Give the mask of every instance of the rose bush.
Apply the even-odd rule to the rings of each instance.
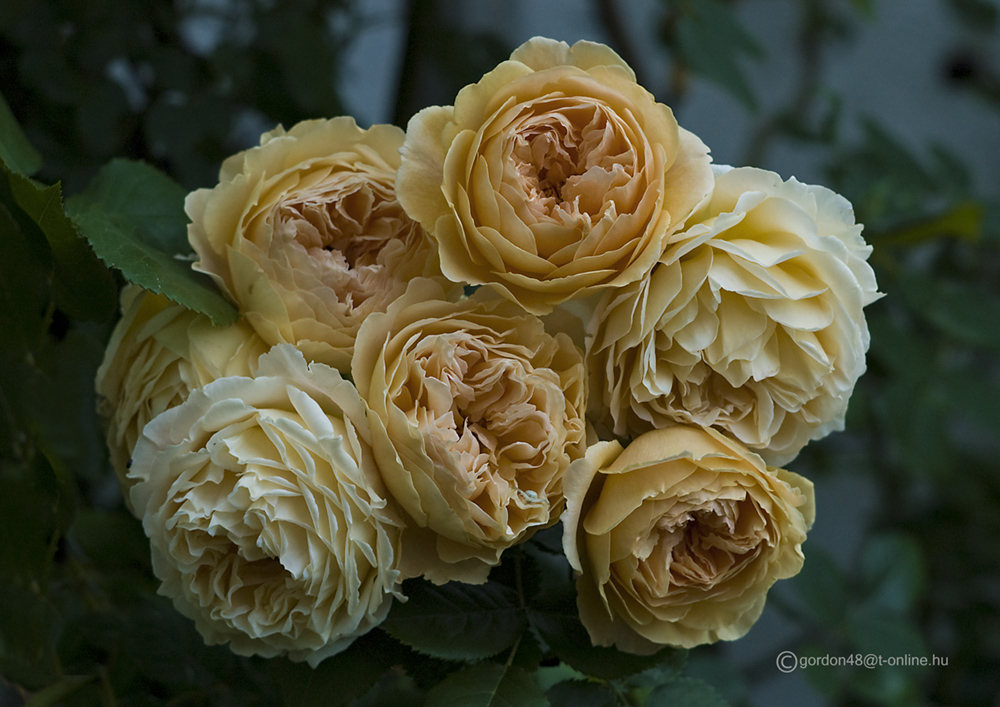
[[[359,332],[352,377],[369,406],[375,454],[389,490],[413,521],[404,533],[402,569],[406,575],[422,575],[439,584],[453,579],[481,583],[505,549],[556,522],[563,507],[563,473],[584,451],[585,375],[581,353],[565,335],[550,336],[538,319],[484,290],[457,304],[441,300],[445,291],[434,282],[418,279],[386,313],[369,317]]]
[[[396,185],[401,204],[438,242],[443,273],[455,282],[489,285],[535,314],[547,313],[553,305],[610,286],[620,286],[642,278],[662,253],[666,238],[678,229],[713,187],[708,150],[696,136],[678,126],[671,111],[636,83],[633,71],[607,46],[583,41],[572,45],[536,37],[512,52],[511,58],[459,93],[453,106],[425,108],[410,121]]]
[[[694,225],[670,237],[669,246],[649,278],[606,294],[595,311],[588,334],[588,355],[594,382],[592,400],[599,415],[611,415],[616,433],[632,435],[679,422],[719,427],[779,466],[791,460],[807,442],[842,427],[850,395],[864,368],[869,339],[863,308],[878,297],[874,273],[866,260],[872,248],[864,242],[848,201],[824,187],[806,185],[760,169],[744,168],[720,171],[711,200],[693,219]]]
[[[134,482],[130,499],[151,542],[153,570],[161,582],[160,592],[173,600],[176,609],[192,619],[208,644],[228,643],[236,654],[271,656],[282,654],[313,665],[342,649],[383,620],[394,596],[399,596],[399,518],[391,509],[372,454],[365,407],[355,388],[334,369],[319,363],[309,365],[295,348],[281,344],[262,357],[255,377],[224,377],[192,392],[185,402],[153,419],[137,445],[129,475]]]
[[[679,425],[643,434],[623,449],[618,442],[601,442],[589,448],[585,459],[575,462],[566,476],[567,507],[563,517],[565,554],[577,572],[578,609],[594,645],[614,645],[627,652],[649,655],[665,645],[688,647],[719,640],[733,640],[745,634],[761,614],[768,590],[776,580],[796,575],[804,562],[801,547],[815,514],[812,483],[792,472],[767,467],[760,457],[711,429]]]
[[[292,343],[310,359],[323,362],[347,372],[357,328],[370,313],[384,310],[414,276],[440,274],[436,256],[426,233],[403,212],[393,189],[404,134],[392,125],[377,125],[364,131],[348,116],[329,120],[303,121],[287,131],[280,127],[262,136],[260,145],[225,160],[217,187],[194,191],[185,205],[190,218],[189,239],[200,259],[194,267],[211,275],[268,344]]]
[[[260,356],[269,349],[243,319],[228,327],[215,327],[205,315],[198,314],[166,298],[133,285],[126,285],[121,294],[122,317],[115,326],[96,376],[95,385],[99,398],[99,411],[106,421],[106,438],[112,464],[126,497],[132,481],[127,478],[129,460],[145,425],[160,413],[182,403],[193,390],[221,377],[253,374]]]

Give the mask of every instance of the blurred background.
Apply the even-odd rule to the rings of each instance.
[[[716,163],[757,166],[830,187],[853,201],[885,297],[867,310],[872,339],[868,371],[854,394],[846,431],[810,445],[788,468],[815,480],[818,510],[801,576],[775,586],[761,622],[740,642],[691,650],[687,671],[713,685],[731,705],[1000,705],[1000,219],[1000,3],[993,0],[452,0],[158,0],[4,0],[0,5],[0,91],[45,163],[37,178],[73,195],[112,157],[151,161],[188,189],[214,185],[222,159],[257,142],[261,132],[307,118],[351,114],[363,125],[405,122],[424,105],[445,104],[532,35],[607,43],[635,68],[639,81],[712,149]],[[112,322],[81,322],[55,308],[23,371],[4,331],[0,442],[0,705],[22,703],[12,683],[38,690],[60,685],[86,704],[107,704],[117,685],[144,685],[146,690],[111,704],[244,704],[253,690],[268,695],[264,682],[238,695],[223,689],[246,668],[223,652],[208,650],[166,603],[134,599],[150,586],[144,536],[124,510],[103,450],[91,386]],[[805,658],[882,655],[880,667],[818,665],[784,674],[774,662],[783,650]],[[89,674],[86,690],[66,680]],[[32,482],[15,470],[34,464]],[[29,455],[27,439],[45,453]]]

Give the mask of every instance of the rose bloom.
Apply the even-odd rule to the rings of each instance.
[[[244,320],[227,327],[215,327],[207,316],[196,313],[162,296],[128,284],[121,293],[122,317],[115,326],[96,376],[95,385],[99,398],[98,410],[106,420],[106,438],[112,464],[127,499],[131,481],[126,477],[132,452],[144,426],[160,413],[183,402],[192,390],[224,376],[253,374],[259,357],[269,349]]]
[[[414,276],[440,274],[432,243],[422,229],[405,215],[395,196],[394,180],[404,133],[392,125],[377,125],[362,131],[350,117],[300,122],[287,132],[280,127],[262,136],[260,145],[225,160],[217,187],[192,192],[186,203],[190,242],[200,258],[194,268],[209,273],[237,305],[268,344],[293,343],[310,359],[323,362],[347,372],[357,328],[370,313],[384,310]]]
[[[644,277],[663,251],[666,237],[678,229],[713,187],[707,147],[694,135],[678,127],[672,112],[636,83],[633,71],[609,47],[584,41],[569,45],[536,37],[514,51],[510,59],[458,93],[454,106],[424,108],[410,121],[396,186],[403,207],[439,242],[442,271],[448,278],[461,283],[488,284],[532,313],[545,314],[555,304],[610,286],[620,286]]]
[[[842,428],[848,403],[857,380],[864,371],[869,338],[863,308],[879,296],[873,269],[865,262],[872,249],[863,239],[847,200],[824,187],[805,185],[757,168],[720,170],[712,198],[690,229],[671,237],[669,247],[647,279],[606,295],[591,318],[587,352],[595,383],[592,403],[610,413],[616,433],[629,436],[678,422],[714,426],[730,434],[778,466],[789,462],[808,441]]]
[[[623,450],[619,442],[601,442],[589,448],[585,459],[575,463],[565,477],[567,507],[563,517],[565,554],[576,571],[579,614],[595,645],[614,646],[631,653],[651,654],[665,645],[684,647],[742,637],[760,616],[768,590],[776,580],[796,575],[805,561],[800,547],[815,516],[812,483],[797,474],[767,466],[759,456],[711,429],[680,425],[644,433]]]
[[[193,620],[208,644],[228,643],[238,655],[282,655],[314,666],[384,620],[394,595],[399,596],[399,520],[389,506],[372,453],[365,407],[355,388],[333,368],[317,363],[307,366],[302,354],[289,345],[279,345],[261,359],[256,377],[225,377],[191,393],[186,402],[158,416],[146,428],[136,448],[131,471],[131,499],[150,539],[154,572],[161,581],[160,593],[172,598],[176,609]]]
[[[538,319],[485,289],[458,304],[440,300],[445,292],[436,283],[418,279],[385,314],[371,316],[359,333],[353,371],[354,380],[369,406],[375,454],[388,489],[412,519],[404,534],[403,572],[409,576],[422,575],[437,583],[453,580],[481,583],[506,548],[528,538],[533,532],[556,522],[563,507],[562,477],[571,461],[582,456],[584,448],[585,374],[581,353],[565,335],[550,336]]]

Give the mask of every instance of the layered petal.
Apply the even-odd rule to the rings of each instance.
[[[550,336],[538,319],[484,290],[459,303],[444,302],[442,287],[428,280],[417,280],[386,314],[371,316],[359,333],[352,377],[369,406],[375,453],[388,489],[413,521],[405,532],[403,570],[407,575],[423,575],[438,583],[456,579],[480,583],[505,549],[528,538],[534,531],[557,522],[563,503],[562,477],[570,462],[582,455],[584,442],[585,382],[582,355],[566,335]]]
[[[97,372],[95,384],[99,399],[99,411],[106,420],[106,436],[112,464],[127,500],[129,487],[133,482],[127,478],[129,460],[145,425],[160,413],[182,403],[193,390],[224,376],[251,375],[256,369],[258,358],[269,349],[244,319],[228,327],[215,327],[206,316],[198,314],[159,295],[128,284],[121,294],[122,317],[117,324],[107,345],[103,361]]]
[[[733,640],[746,634],[762,612],[768,591],[775,581],[795,575],[805,561],[800,547],[815,517],[812,483],[793,473],[767,466],[759,456],[711,429],[679,425],[642,434],[623,450],[619,442],[601,442],[588,449],[586,457],[572,465],[566,477],[567,508],[563,518],[565,553],[577,573],[579,614],[595,645],[614,645],[628,653],[651,654],[666,644],[686,648],[719,640]]]
[[[221,378],[191,393],[185,402],[156,417],[146,428],[135,450],[129,477],[133,482],[131,500],[150,539],[154,572],[161,582],[160,592],[173,600],[176,609],[192,619],[208,644],[228,643],[238,655],[285,656],[314,665],[341,650],[384,619],[401,582],[398,568],[400,519],[389,503],[372,453],[365,406],[355,388],[334,369],[319,363],[308,365],[298,350],[281,344],[262,357],[256,375]]]
[[[848,201],[823,187],[805,185],[759,169],[743,168],[720,172],[711,200],[686,231],[672,235],[668,248],[648,278],[606,295],[594,312],[588,334],[588,356],[595,382],[594,404],[611,417],[616,433],[630,436],[679,422],[718,427],[761,454],[772,464],[787,464],[807,442],[840,428],[856,381],[864,371],[869,338],[863,308],[879,297],[873,271],[866,261],[871,249],[863,240]]]
[[[223,165],[218,186],[193,192],[185,204],[190,217],[189,240],[200,259],[194,267],[212,276],[268,344],[293,343],[311,360],[320,361],[347,372],[358,327],[369,314],[384,310],[403,290],[411,277],[440,275],[436,254],[425,232],[405,214],[396,197],[394,184],[404,132],[393,126],[377,125],[364,131],[348,116],[328,120],[303,121],[287,131],[280,127],[262,136],[261,145],[229,158]]]
[[[438,242],[443,273],[457,283],[488,285],[536,315],[549,312],[555,304],[605,288],[619,286],[642,279],[663,252],[667,237],[678,230],[713,188],[708,150],[697,137],[679,127],[670,110],[637,84],[630,68],[609,47],[584,41],[570,45],[536,37],[518,48],[508,60],[458,94],[453,107],[431,107],[415,115],[409,125],[396,187],[401,204]]]

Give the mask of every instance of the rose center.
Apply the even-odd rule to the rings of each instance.
[[[530,524],[539,509],[547,509],[547,490],[543,481],[520,472],[536,468],[542,463],[552,443],[552,422],[540,408],[539,391],[528,383],[530,375],[519,361],[497,354],[500,347],[459,334],[425,338],[420,344],[407,390],[414,405],[399,400],[400,408],[410,410],[411,419],[424,433],[437,440],[438,444],[428,446],[429,455],[456,458],[464,476],[458,483],[465,498],[479,505],[488,516],[496,518],[508,515],[507,522],[517,533],[517,526]],[[442,458],[434,460],[444,468],[453,467]],[[522,508],[523,513],[514,513],[514,507]],[[526,516],[516,519],[509,514]]]
[[[294,240],[311,252],[322,250],[342,257],[348,269],[357,269],[376,266],[379,254],[388,241],[407,231],[409,224],[405,222],[402,210],[388,186],[371,181],[350,183],[308,198],[282,202],[277,207],[276,228],[280,229],[288,240]]]
[[[510,160],[527,200],[528,207],[539,217],[568,224],[581,220],[589,222],[605,213],[609,207],[607,197],[610,190],[627,182],[634,170],[633,152],[602,105],[587,103],[565,105],[559,100],[536,104],[533,114],[526,117],[512,136]]]
[[[660,528],[659,556],[652,561],[666,570],[673,587],[708,587],[739,569],[741,565],[755,554],[760,544],[766,540],[766,531],[756,522],[760,517],[753,502],[745,498],[741,500],[716,500],[710,507],[696,509],[686,514],[680,523]]]

